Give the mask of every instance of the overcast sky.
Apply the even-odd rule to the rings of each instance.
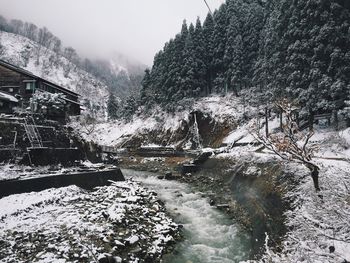
[[[99,56],[106,57],[114,51],[120,52],[148,65],[152,64],[155,53],[161,49],[167,41],[180,31],[183,19],[195,23],[198,15],[203,22],[208,10],[203,0],[0,0],[1,9],[0,14],[9,19],[15,18],[34,23],[40,27],[45,26],[62,40],[66,46],[73,46],[81,55],[90,57]],[[219,7],[224,0],[206,0],[213,10]]]

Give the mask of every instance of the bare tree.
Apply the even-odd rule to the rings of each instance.
[[[309,130],[308,132],[304,133],[300,130],[294,115],[296,108],[294,105],[286,100],[283,100],[276,103],[276,106],[284,113],[285,119],[282,130],[278,133],[268,135],[261,133],[259,125],[254,125],[252,135],[268,149],[272,151],[281,158],[285,160],[293,160],[306,166],[310,171],[316,192],[320,191],[319,182],[319,166],[313,162],[312,157],[313,157],[313,153],[316,148],[308,145],[311,137],[314,135],[314,130]]]
[[[80,123],[82,128],[82,132],[88,135],[92,134],[94,132],[97,125],[97,121],[95,117],[89,114],[87,115],[82,115],[80,119]]]
[[[37,41],[38,35],[38,30],[37,26],[31,23],[25,22],[23,32],[24,30],[24,36],[34,41]]]
[[[21,20],[13,19],[10,22],[10,26],[11,26],[14,33],[17,34],[22,34],[23,32],[23,28],[24,24]]]
[[[9,29],[9,27],[7,19],[0,15],[0,30],[3,31],[8,31]]]
[[[64,76],[67,77],[68,77],[71,70],[73,70],[75,65],[77,65],[77,60],[78,62],[79,58],[75,50],[71,47],[65,47],[63,51],[63,56],[67,59],[69,63],[65,63],[63,66],[64,70]]]
[[[38,34],[38,43],[43,46],[49,49],[51,48],[52,41],[54,37],[52,33],[45,27],[41,28],[40,27]]]
[[[4,54],[5,50],[5,48],[2,44],[1,35],[0,33],[0,56]]]

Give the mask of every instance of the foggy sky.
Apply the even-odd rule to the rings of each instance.
[[[107,58],[114,50],[148,65],[152,64],[155,53],[161,49],[167,41],[180,31],[182,22],[185,18],[189,22],[195,22],[198,15],[203,21],[208,11],[203,0],[0,0],[0,14],[9,19],[18,19],[33,23],[40,27],[46,26],[52,33],[60,38],[65,46],[71,46],[77,50],[79,54],[92,58],[97,57]],[[216,9],[225,0],[207,0],[212,10]]]

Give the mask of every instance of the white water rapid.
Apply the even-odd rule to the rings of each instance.
[[[159,198],[164,202],[169,213],[174,216],[176,222],[184,226],[184,240],[178,243],[173,253],[164,257],[164,263],[232,263],[247,259],[248,241],[243,235],[238,233],[233,221],[228,218],[224,213],[209,205],[208,200],[204,197],[202,193],[196,192],[189,185],[175,181],[159,180],[155,174],[144,172],[138,172],[131,170],[122,170],[126,178],[132,178],[157,193]]]

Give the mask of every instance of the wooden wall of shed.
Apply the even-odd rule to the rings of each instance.
[[[27,93],[26,90],[26,85],[25,80],[35,80],[35,79],[15,71],[7,68],[1,65],[0,66],[0,88],[4,86],[19,86],[20,88],[18,92],[25,101],[29,101],[30,96],[31,98],[31,93]],[[16,95],[17,94],[12,94],[12,95]]]

